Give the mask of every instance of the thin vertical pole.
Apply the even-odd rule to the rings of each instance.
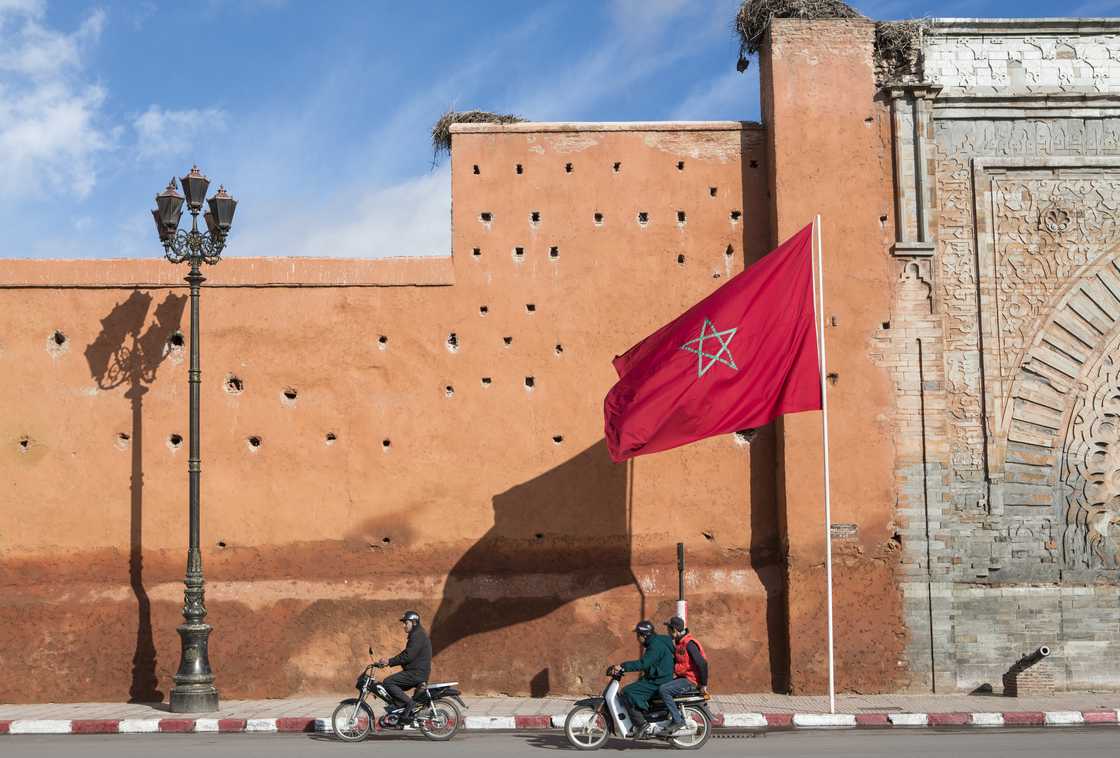
[[[821,219],[819,214],[815,217],[814,229],[817,278],[818,345],[822,402],[823,472],[825,503],[827,609],[828,669],[828,681],[830,713],[835,713],[834,646],[831,517],[827,385],[826,355],[824,334],[825,322],[824,298],[823,255],[821,236]]]

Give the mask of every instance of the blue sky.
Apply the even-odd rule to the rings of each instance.
[[[428,2],[313,0],[203,0],[189,4],[150,1],[0,0],[0,223],[5,231],[0,257],[70,258],[159,256],[149,211],[154,194],[195,162],[240,200],[229,255],[319,255],[347,257],[448,254],[450,233],[447,161],[433,168],[428,132],[447,107],[518,113],[529,119],[578,121],[758,119],[757,66],[740,75],[735,70],[738,40],[731,29],[738,0],[615,0]],[[949,0],[941,3],[875,0],[854,5],[870,17],[1118,15],[1120,0],[1074,0],[1067,6],[1035,0]]]

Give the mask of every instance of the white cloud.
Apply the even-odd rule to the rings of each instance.
[[[199,136],[225,130],[227,121],[226,114],[220,109],[165,110],[156,105],[152,105],[133,121],[133,127],[137,136],[136,157],[140,159],[158,158],[163,160],[179,158],[189,154]]]
[[[674,120],[704,120],[726,118],[740,120],[759,119],[759,96],[757,67],[753,67],[742,74],[732,69],[693,88],[681,103],[675,107],[669,117]]]
[[[449,169],[445,166],[438,171],[391,185],[374,188],[348,187],[334,193],[326,205],[287,212],[280,223],[264,211],[259,218],[250,218],[249,231],[230,245],[237,255],[258,256],[270,255],[315,256],[350,258],[449,255],[451,251],[450,182]]]
[[[41,194],[51,190],[66,190],[84,196],[92,190],[96,180],[95,155],[111,147],[111,134],[100,125],[105,93],[99,85],[80,80],[82,53],[99,38],[105,19],[104,11],[95,11],[72,33],[61,32],[42,25],[43,3],[13,0],[0,0],[0,167],[0,198],[16,193]]]

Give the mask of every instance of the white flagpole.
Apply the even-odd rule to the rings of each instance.
[[[826,358],[824,332],[825,322],[824,298],[823,257],[821,237],[821,218],[819,214],[815,218],[814,229],[817,277],[818,346],[820,365],[820,376],[822,399],[823,475],[825,502],[826,560],[827,600],[828,678],[830,713],[835,714],[834,651],[833,607],[832,559],[830,484],[827,383]]]

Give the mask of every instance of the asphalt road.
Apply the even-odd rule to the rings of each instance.
[[[493,756],[547,756],[552,750],[573,753],[560,733],[463,734],[448,743],[432,743],[416,737],[383,737],[356,744],[339,743],[323,735],[204,735],[182,734],[146,735],[57,735],[0,737],[0,754],[6,758],[70,756],[125,758],[210,758],[221,756],[280,758],[299,756],[364,757],[379,753],[413,757],[478,758]],[[938,758],[968,756],[991,758],[1105,758],[1112,758],[1120,752],[1120,729],[1113,727],[1077,728],[932,730],[834,731],[773,733],[763,736],[722,736],[711,739],[701,752],[706,756],[780,756],[784,758],[868,758],[875,757]],[[641,753],[675,751],[660,742],[611,742],[599,752],[610,755],[625,750]]]

